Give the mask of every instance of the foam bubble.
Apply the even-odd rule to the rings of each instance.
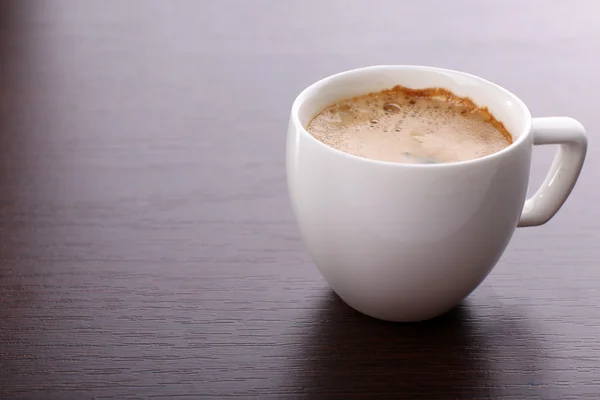
[[[397,113],[402,111],[401,107],[398,104],[394,103],[386,103],[383,107],[383,108],[386,112],[387,113]]]

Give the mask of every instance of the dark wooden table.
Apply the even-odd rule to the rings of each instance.
[[[594,137],[599,130],[600,48],[600,1],[388,1],[375,4],[369,1],[157,1],[0,0],[0,399],[166,398],[398,398],[502,398],[565,399],[600,398],[600,149]],[[374,320],[350,310],[327,288],[302,245],[285,190],[284,147],[289,109],[296,94],[311,82],[335,72],[373,64],[427,64],[468,71],[497,82],[520,96],[537,116],[568,115],[579,119],[590,131],[589,156],[578,185],[562,211],[545,227],[518,230],[503,259],[482,286],[450,314],[422,324],[392,324]],[[555,149],[536,149],[532,189],[540,183]]]

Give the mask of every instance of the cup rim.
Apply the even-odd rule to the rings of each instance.
[[[445,168],[479,164],[499,158],[515,149],[527,139],[531,133],[532,119],[530,111],[523,101],[513,93],[501,86],[476,75],[460,71],[430,66],[406,65],[375,65],[343,71],[323,78],[306,87],[295,99],[292,106],[291,119],[302,135],[306,136],[324,148],[334,153],[354,160],[372,164],[400,168]],[[317,87],[326,85],[332,80],[345,75],[371,70],[386,70],[384,69],[405,70],[423,70],[436,72],[456,74],[479,82],[484,85],[491,86],[504,94],[518,105],[525,118],[523,130],[510,145],[494,153],[478,158],[462,161],[432,164],[412,164],[378,160],[354,155],[334,148],[320,141],[308,132],[299,119],[299,110],[310,98],[308,93]]]

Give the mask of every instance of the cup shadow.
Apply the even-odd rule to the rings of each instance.
[[[342,398],[348,399],[361,398],[489,399],[511,393],[501,388],[504,384],[515,388],[529,390],[533,386],[527,382],[540,381],[537,367],[533,370],[525,366],[534,363],[542,350],[538,343],[529,343],[529,349],[510,349],[511,332],[520,331],[519,336],[528,333],[514,324],[515,319],[508,317],[508,324],[501,321],[491,322],[474,316],[473,307],[468,300],[446,314],[428,321],[415,323],[395,323],[380,321],[363,315],[349,307],[331,291],[322,301],[313,320],[315,322],[303,342],[302,355],[305,364],[300,373],[296,372],[296,386],[302,387],[307,398],[315,399]],[[506,348],[500,343],[501,352],[509,348],[510,366],[498,362],[497,340],[505,340]],[[519,369],[524,373],[514,377],[499,377],[503,367]],[[496,331],[493,343],[489,342],[489,329]],[[508,339],[501,339],[504,334]]]

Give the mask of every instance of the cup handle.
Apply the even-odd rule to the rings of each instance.
[[[533,196],[526,201],[517,227],[537,226],[548,222],[559,210],[571,192],[577,180],[583,165],[587,149],[587,140],[584,127],[574,119],[566,117],[552,117],[548,118],[533,118],[532,130],[534,145],[558,144],[559,146],[550,169],[542,185]]]

